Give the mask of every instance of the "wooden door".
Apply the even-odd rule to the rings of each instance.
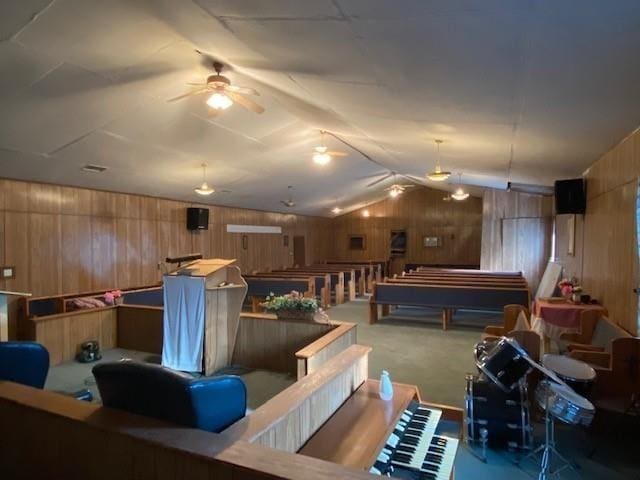
[[[306,265],[305,236],[293,236],[293,261],[294,265],[302,266]]]

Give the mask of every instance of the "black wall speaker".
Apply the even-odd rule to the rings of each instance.
[[[205,208],[201,208],[189,207],[187,210],[187,230],[207,230],[209,221],[209,209]]]
[[[555,202],[556,214],[584,214],[586,211],[586,191],[584,179],[580,178],[579,179],[559,180],[555,182]]]

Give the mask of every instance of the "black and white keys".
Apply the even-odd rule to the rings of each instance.
[[[441,410],[426,407],[416,402],[411,402],[396,425],[393,432],[389,437],[384,448],[379,454],[375,463],[369,472],[399,478],[438,480],[448,480],[451,474],[459,440],[446,436],[435,434],[442,414]]]
[[[391,459],[391,464],[397,468],[405,468],[419,471],[421,474],[419,478],[431,480],[449,480],[453,467],[458,444],[458,439],[437,435],[433,435],[426,452],[419,452],[410,445],[399,444]]]

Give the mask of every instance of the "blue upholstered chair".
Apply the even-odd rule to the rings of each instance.
[[[195,379],[185,374],[156,365],[128,360],[117,362],[106,362],[94,366],[93,371],[102,400],[103,405],[141,415],[152,417],[185,426],[217,433],[244,417],[246,409],[246,388],[244,382],[237,376],[223,376]]]
[[[9,381],[41,389],[43,388],[47,377],[49,366],[49,353],[43,345],[33,342],[10,341],[8,342],[0,342],[0,380]]]

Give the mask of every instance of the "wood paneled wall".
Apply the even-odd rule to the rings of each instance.
[[[244,209],[194,204],[157,198],[53,185],[0,179],[0,264],[16,266],[16,278],[0,282],[0,289],[31,292],[35,295],[48,295],[152,284],[162,278],[156,264],[167,256],[183,253],[200,252],[206,257],[236,258],[243,272],[292,264],[292,236],[297,235],[305,236],[307,263],[327,259],[331,220],[325,218],[264,212]],[[249,234],[248,249],[242,250],[241,235],[225,233],[227,223],[283,226],[283,233],[290,236],[289,247],[284,247],[282,234]],[[187,206],[203,206],[210,209],[209,231],[189,232],[186,228],[186,210]]]
[[[482,245],[481,268],[491,270],[522,271],[526,278],[534,294],[551,254],[552,222],[552,197],[546,196],[488,189],[484,191],[483,202]]]
[[[462,202],[443,201],[446,192],[422,187],[415,187],[395,199],[389,198],[353,212],[334,218],[334,229],[335,259],[346,260],[389,259],[390,234],[392,230],[407,230],[407,248],[404,263],[423,263],[464,265],[480,263],[482,216],[482,199],[474,197]],[[348,250],[348,236],[352,234],[362,234],[366,236],[366,248],[362,250]],[[423,236],[442,236],[442,247],[423,247]],[[370,215],[367,219],[362,214],[365,209],[369,211]]]
[[[584,223],[582,252],[577,241],[575,262],[581,262],[581,279],[585,292],[600,300],[608,310],[612,320],[633,334],[638,334],[638,297],[632,290],[638,286],[638,277],[636,237],[636,201],[638,178],[640,174],[640,130],[636,130],[592,165],[586,173],[587,187],[587,211],[584,217],[577,216],[577,225]],[[558,230],[557,239],[558,245],[565,245],[567,235]],[[558,257],[564,263],[567,258]]]

